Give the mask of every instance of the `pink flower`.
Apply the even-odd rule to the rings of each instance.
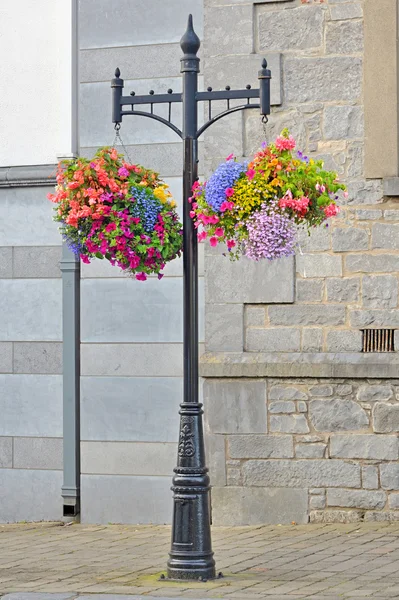
[[[198,241],[200,241],[200,242],[206,239],[208,234],[207,233],[206,231],[201,231],[203,232],[199,232],[197,238],[198,236]]]
[[[219,237],[223,237],[224,233],[224,232],[223,228],[219,227],[220,228],[216,228],[215,232],[215,236]]]
[[[197,190],[200,186],[199,181],[195,181],[193,185],[192,186],[192,191],[193,191]]]
[[[232,210],[234,207],[234,203],[231,201],[225,201],[221,204],[220,209],[221,210],[219,211],[224,212],[227,210]]]
[[[145,273],[143,272],[136,274],[136,280],[143,281],[147,280],[147,277]]]
[[[196,211],[190,211],[189,215],[190,215],[191,218],[194,218],[196,213],[194,212]]]
[[[290,137],[288,138],[281,136],[279,136],[276,140],[275,144],[276,148],[280,151],[289,150],[295,149],[296,143],[292,136],[288,136]]]
[[[90,264],[90,261],[88,256],[83,254],[80,254],[80,259],[81,259],[83,263],[88,264]]]
[[[158,279],[161,280],[163,278],[164,274],[162,273],[158,273]]]
[[[234,189],[230,187],[231,188],[227,188],[225,192],[226,196],[226,197],[230,197],[234,195]]]
[[[213,247],[217,246],[218,242],[218,241],[217,237],[213,236],[212,236],[209,241],[210,241],[210,245]]]
[[[246,173],[246,177],[247,175],[248,179],[252,180],[254,177],[256,173],[254,169],[249,169]]]
[[[234,240],[227,240],[227,246],[228,250],[231,250],[234,246],[235,248],[236,244]]]
[[[326,189],[324,185],[320,185],[318,182],[315,187],[317,191],[318,191],[322,193],[323,193],[327,190]]]
[[[121,178],[125,178],[129,176],[129,172],[127,168],[126,167],[122,167],[118,169],[118,174]]]
[[[344,198],[348,198],[349,195],[347,191],[344,191],[344,195],[343,193]]]
[[[304,196],[299,199],[297,198],[293,198],[290,190],[288,190],[284,197],[279,201],[279,208],[287,208],[291,209],[295,212],[301,217],[304,217],[308,211],[308,206],[310,202],[309,198]]]
[[[234,159],[234,155],[233,153],[229,155],[226,159],[226,161],[228,161]]]
[[[327,205],[329,206],[324,207],[324,212],[327,218],[329,218],[337,215],[340,211],[340,207],[334,204]]]
[[[110,223],[106,226],[105,230],[108,232],[114,231],[116,228],[116,223],[112,222]]]

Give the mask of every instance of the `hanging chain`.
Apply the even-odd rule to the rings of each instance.
[[[115,131],[115,135],[114,140],[112,144],[113,147],[116,147],[117,145],[121,146],[125,155],[130,164],[132,162],[130,158],[128,150],[124,144],[124,143],[120,134],[121,124],[122,123],[116,123],[114,127]]]
[[[264,138],[266,144],[267,146],[267,127],[268,119],[267,115],[263,115],[261,121],[262,121]]]

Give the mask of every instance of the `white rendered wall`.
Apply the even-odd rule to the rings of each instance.
[[[0,166],[51,164],[57,162],[57,156],[66,156],[77,152],[77,72],[77,42],[77,0],[13,0],[0,2],[0,78],[2,90],[0,97]]]

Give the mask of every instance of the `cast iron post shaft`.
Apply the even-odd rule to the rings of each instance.
[[[197,53],[201,42],[193,30],[192,19],[190,15],[187,31],[180,42],[184,54],[181,63],[181,71],[183,75],[183,146],[184,158],[183,185],[183,218],[184,234],[183,238],[184,334],[184,394],[180,412],[180,424],[177,465],[173,481],[174,502],[171,552],[168,564],[168,577],[174,579],[209,579],[215,577],[215,563],[212,550],[210,524],[210,483],[205,461],[204,439],[202,418],[203,412],[199,397],[198,336],[198,255],[197,236],[190,214],[191,207],[188,200],[192,193],[192,187],[197,178],[197,147],[198,109],[197,98],[199,63]]]

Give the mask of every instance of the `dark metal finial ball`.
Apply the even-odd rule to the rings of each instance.
[[[173,92],[173,91],[170,87],[167,91],[168,94],[172,94]]]
[[[262,68],[265,69],[266,69],[268,64],[266,59],[264,58],[262,62]]]
[[[133,91],[129,94],[132,96],[135,96],[135,91]]]
[[[225,88],[226,91],[230,91],[231,88],[228,84]]]
[[[251,85],[249,84],[247,84],[246,87],[247,90],[250,90],[251,89]]]
[[[193,25],[193,19],[191,13],[188,19],[188,23],[186,31],[180,41],[180,46],[182,50],[185,55],[196,55],[200,47],[200,40],[194,30]]]
[[[150,95],[154,95],[155,91],[154,93],[154,90],[150,90],[149,93]]]
[[[212,91],[212,87],[209,86],[207,89],[208,92],[211,92]]]
[[[120,74],[120,69],[118,68],[116,68],[115,73],[115,77],[118,78],[119,78],[121,73]]]

